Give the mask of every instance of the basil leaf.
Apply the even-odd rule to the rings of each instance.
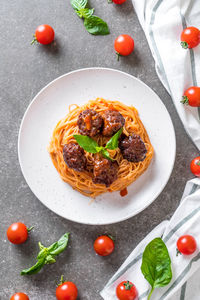
[[[100,146],[96,147],[97,152],[100,152],[105,149],[104,148],[103,146]]]
[[[85,18],[84,21],[84,25],[86,29],[90,34],[97,35],[106,35],[110,33],[109,30],[107,23],[100,18],[96,16],[90,16],[89,18]]]
[[[38,252],[37,260],[39,260],[46,257],[47,253],[47,248],[44,247],[42,250],[40,250],[39,254]]]
[[[86,7],[88,1],[86,0],[71,0],[71,4],[74,10],[80,10]]]
[[[25,269],[21,271],[21,275],[32,275],[38,273],[42,268],[45,264],[45,257],[44,257],[40,259],[39,259],[35,265],[27,269]]]
[[[51,255],[48,255],[45,259],[45,264],[51,264],[56,262],[55,258]]]
[[[76,10],[77,15],[81,18],[88,18],[93,15],[94,11],[94,9],[84,8],[85,9],[81,9],[77,11]]]
[[[41,243],[40,241],[38,244],[40,251],[43,251],[41,250],[46,249]]]
[[[108,151],[106,149],[102,149],[104,150],[101,150],[101,155],[102,153],[103,157],[108,159],[112,161],[113,161],[110,156]]]
[[[67,246],[69,239],[69,233],[65,233],[58,241],[59,242],[56,242],[47,248],[48,253],[52,256],[58,255],[59,254],[63,252]]]
[[[113,150],[117,148],[118,146],[119,141],[119,137],[121,136],[123,129],[124,128],[120,128],[115,135],[112,136],[112,137],[107,143],[105,148],[108,149]]]
[[[162,240],[161,238],[156,238],[150,242],[146,247],[143,254],[142,261],[141,270],[145,278],[150,284],[152,288],[150,293],[148,297],[148,300],[149,300],[151,296],[154,289],[156,288],[165,286],[170,283],[171,279],[172,279],[171,260],[169,255],[168,250],[165,244]]]
[[[86,151],[90,153],[96,153],[98,152],[96,148],[97,147],[99,147],[97,142],[91,138],[87,136],[81,135],[75,135],[73,136],[79,145]]]
[[[65,233],[59,240],[51,245],[47,248],[43,246],[40,242],[38,243],[40,251],[39,252],[37,258],[37,263],[33,266],[27,269],[25,269],[21,271],[21,275],[30,275],[38,273],[45,264],[49,264],[57,262],[56,261],[54,257],[54,256],[58,255],[63,252],[66,248],[68,243],[69,237],[69,233]]]

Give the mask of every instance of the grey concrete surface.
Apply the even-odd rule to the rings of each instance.
[[[61,274],[67,279],[75,282],[79,290],[79,299],[90,300],[101,300],[99,292],[111,276],[115,272],[131,251],[145,236],[152,229],[163,220],[170,217],[178,206],[186,181],[192,177],[189,168],[189,161],[199,153],[186,134],[169,96],[160,82],[155,72],[153,59],[143,32],[140,26],[130,0],[121,6],[107,4],[107,0],[91,0],[90,5],[96,9],[96,14],[104,19],[109,25],[111,34],[107,36],[91,36],[85,30],[82,22],[73,11],[68,0],[31,0],[2,0],[0,24],[1,31],[0,46],[0,98],[1,102],[0,117],[0,151],[1,159],[0,182],[1,186],[0,229],[0,300],[8,300],[14,292],[23,291],[27,293],[31,300],[55,300],[55,281],[58,281]],[[177,152],[175,165],[171,178],[161,195],[146,209],[138,215],[122,223],[106,226],[89,226],[76,224],[59,217],[42,205],[31,192],[24,179],[20,170],[17,153],[17,142],[19,126],[25,110],[35,94],[50,81],[65,73],[80,68],[95,66],[115,68],[129,73],[141,79],[153,89],[160,97],[169,111],[175,127],[177,140]],[[23,277],[19,275],[22,269],[33,264],[37,253],[37,242],[42,241],[46,246],[56,240],[66,231],[71,232],[71,238],[68,250],[63,253],[57,260],[56,264],[46,266],[42,272],[34,276],[28,277]],[[15,221],[22,221],[26,224],[36,226],[26,243],[20,246],[15,246],[9,243],[6,238],[6,231],[8,226]],[[110,257],[104,258],[95,256],[93,249],[93,242],[97,235],[108,232],[116,237],[116,250]],[[113,48],[113,41],[120,33],[127,33],[133,36],[135,40],[135,52],[131,56],[121,59],[117,62]],[[44,47],[40,45],[30,46],[32,34],[37,26],[44,23],[54,26],[56,36],[56,44]]]

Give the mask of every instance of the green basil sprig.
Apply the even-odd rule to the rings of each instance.
[[[93,16],[94,10],[94,9],[87,8],[88,0],[70,0],[73,8],[79,17],[84,19],[84,25],[86,29],[90,34],[97,35],[106,35],[110,33],[109,30],[107,23],[100,18],[94,15]]]
[[[84,8],[83,8],[79,10],[76,10],[77,15],[81,18],[85,18],[86,19],[92,16],[94,12],[94,9]]]
[[[118,146],[119,141],[119,137],[121,136],[123,129],[124,128],[120,128],[115,134],[107,143],[105,147],[99,146],[97,142],[91,138],[87,136],[83,135],[75,135],[73,136],[79,145],[86,151],[90,153],[100,153],[106,158],[112,160],[107,149],[112,150],[116,149]]]
[[[40,242],[38,243],[40,251],[39,252],[37,258],[37,263],[33,266],[27,269],[25,269],[21,271],[21,275],[30,275],[38,273],[42,268],[43,266],[47,264],[51,264],[56,262],[55,257],[56,256],[63,252],[66,248],[68,243],[69,237],[69,233],[65,233],[59,240],[51,245],[47,248],[43,246]]]
[[[78,11],[85,8],[87,4],[88,0],[71,0],[71,4],[73,8],[73,9]]]
[[[161,238],[156,238],[150,242],[146,247],[143,254],[142,261],[141,270],[145,278],[150,284],[152,288],[148,297],[148,300],[149,300],[155,288],[161,287],[165,286],[169,284],[172,278],[171,261],[168,251],[168,250],[164,242],[163,242]]]

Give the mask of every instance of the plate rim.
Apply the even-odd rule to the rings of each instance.
[[[18,141],[17,145],[18,155],[18,159],[22,174],[29,188],[34,195],[44,206],[57,215],[67,220],[80,224],[91,225],[95,226],[100,225],[106,225],[117,224],[137,215],[143,211],[154,202],[157,198],[162,192],[166,186],[171,176],[174,167],[176,155],[176,137],[174,125],[171,117],[165,105],[155,91],[151,88],[145,83],[141,80],[134,76],[126,72],[116,69],[112,68],[100,67],[90,67],[86,68],[82,68],[71,71],[63,74],[57,77],[51,81],[40,90],[33,98],[26,109],[22,118],[21,121],[18,133]],[[36,100],[39,95],[43,93],[48,87],[64,77],[68,76],[74,73],[77,73],[85,71],[89,71],[92,70],[101,70],[112,71],[120,73],[134,79],[139,82],[156,95],[159,99],[171,122],[172,128],[174,149],[173,158],[173,162],[171,165],[170,171],[168,175],[167,179],[165,183],[162,187],[154,196],[151,201],[141,208],[129,214],[121,219],[117,221],[94,223],[95,222],[78,221],[72,218],[68,217],[61,213],[56,212],[50,208],[47,204],[42,201],[41,199],[30,186],[26,177],[22,162],[20,148],[21,135],[22,131],[23,124],[28,113],[30,108]]]

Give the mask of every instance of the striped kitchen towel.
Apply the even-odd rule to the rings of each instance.
[[[156,71],[160,79],[167,90],[172,97],[175,106],[185,128],[187,132],[195,144],[200,150],[200,108],[194,108],[181,104],[180,101],[185,90],[191,86],[196,86],[200,85],[200,45],[193,49],[186,50],[181,48],[180,41],[180,36],[183,28],[190,26],[200,27],[200,0],[132,0],[133,4],[141,25],[145,33],[153,56],[155,60]]]
[[[150,286],[143,276],[140,269],[142,261],[142,254],[147,244],[153,239],[160,236],[166,244],[171,258],[173,277],[169,285],[154,290],[151,299],[154,300],[200,300],[200,217],[200,178],[195,178],[187,183],[181,202],[170,221],[164,221],[153,230],[133,251],[116,273],[109,281],[100,294],[106,300],[115,300],[117,299],[115,291],[117,286],[121,281],[128,280],[133,282],[137,287],[139,295],[139,300],[146,300],[150,291]],[[198,245],[198,248],[195,253],[189,256],[184,256],[182,255],[176,256],[176,243],[178,238],[185,234],[190,234],[195,237]]]

